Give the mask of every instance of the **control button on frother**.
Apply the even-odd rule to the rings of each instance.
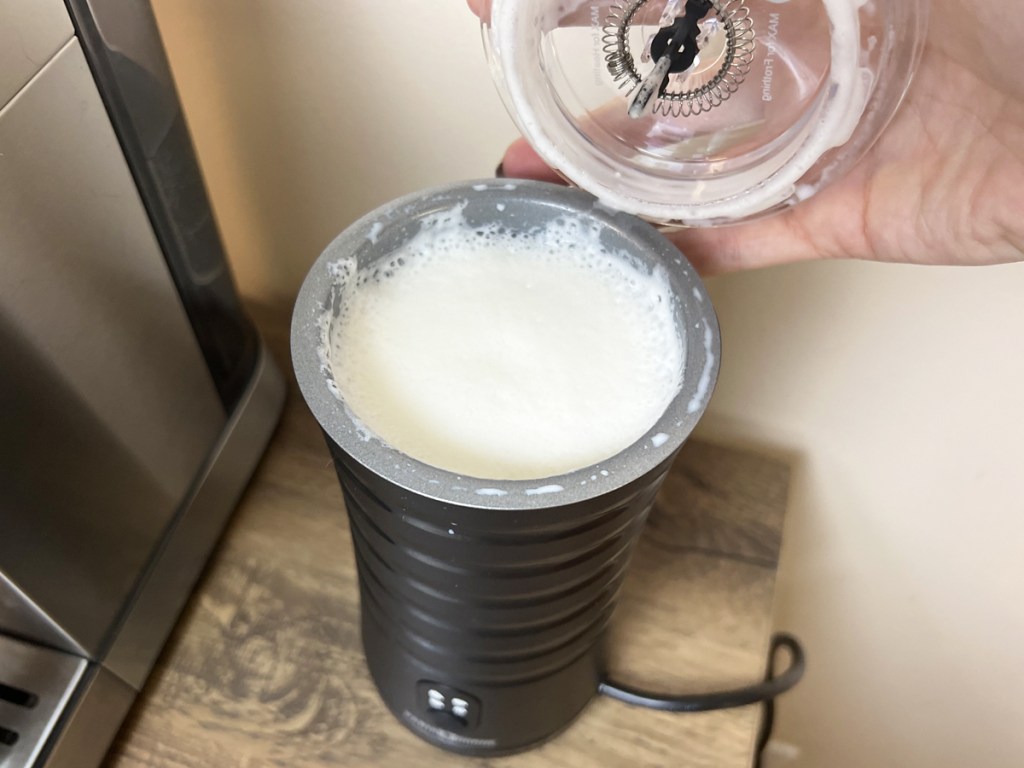
[[[424,706],[431,718],[438,726],[454,731],[463,731],[476,726],[480,721],[481,705],[479,700],[471,695],[452,687],[428,681],[421,681],[418,685],[418,699]]]

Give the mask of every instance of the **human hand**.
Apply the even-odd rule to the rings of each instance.
[[[710,274],[815,258],[853,258],[897,262],[976,265],[1024,260],[1024,81],[1019,74],[1024,65],[1024,16],[1009,11],[1004,0],[933,0],[931,22],[922,62],[904,104],[874,147],[845,177],[812,198],[779,215],[756,222],[712,229],[683,229],[667,234],[703,274]],[[561,181],[522,138],[509,147],[502,163],[508,176]],[[484,0],[469,0],[469,6],[478,14]]]

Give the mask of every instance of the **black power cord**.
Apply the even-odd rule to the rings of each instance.
[[[757,741],[755,762],[753,768],[763,768],[764,753],[773,733],[775,717],[775,699],[771,698],[763,701],[763,711],[760,729]],[[767,681],[775,679],[777,675],[776,668],[778,657],[777,651],[784,646],[782,639],[784,637],[796,644],[796,648],[800,653],[802,666],[805,666],[802,649],[796,639],[787,635],[775,635],[772,640],[765,680]],[[787,647],[791,654],[791,668],[797,661],[792,647]],[[800,669],[801,678],[804,670]]]
[[[733,690],[696,694],[676,695],[653,693],[622,684],[609,679],[601,682],[598,689],[600,693],[632,705],[669,712],[706,712],[762,704],[765,709],[760,732],[758,738],[756,768],[760,765],[764,748],[770,738],[774,722],[774,700],[794,687],[804,675],[806,664],[806,658],[802,646],[794,636],[779,632],[772,637],[766,674],[763,682]],[[790,664],[780,675],[776,670],[777,657],[779,649],[785,649],[790,657]]]

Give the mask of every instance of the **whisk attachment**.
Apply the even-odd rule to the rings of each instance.
[[[676,18],[672,24],[660,30],[653,39],[650,46],[651,57],[658,63],[667,54],[671,60],[668,73],[679,74],[690,68],[696,59],[699,51],[698,36],[701,32],[699,24],[712,9],[712,0],[690,0],[686,5],[683,15]]]
[[[687,0],[683,8],[680,0],[670,2],[662,19],[663,27],[650,39],[642,58],[654,61],[654,66],[645,77],[640,74],[631,50],[630,33],[638,14],[650,0],[621,0],[612,6],[605,22],[603,39],[606,64],[612,77],[633,95],[628,114],[635,119],[641,117],[653,103],[653,111],[668,116],[685,117],[705,112],[723,103],[741,86],[750,70],[755,44],[754,26],[745,0]]]

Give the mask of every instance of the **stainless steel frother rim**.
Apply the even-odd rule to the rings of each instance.
[[[301,393],[326,434],[361,465],[411,492],[459,506],[499,510],[543,509],[586,501],[625,485],[669,459],[690,434],[706,408],[717,377],[720,358],[720,332],[711,301],[696,271],[674,246],[651,225],[631,215],[615,211],[581,190],[535,181],[489,179],[445,185],[399,198],[362,217],[335,238],[312,266],[300,290],[293,313],[291,339],[293,365]],[[563,216],[581,216],[601,225],[618,245],[626,244],[633,259],[650,267],[658,263],[666,269],[677,301],[677,321],[685,343],[685,366],[682,387],[659,420],[635,443],[606,461],[575,471],[539,480],[496,480],[467,477],[426,464],[399,451],[368,433],[330,387],[320,354],[322,316],[336,296],[331,290],[338,282],[330,267],[341,259],[356,257],[359,269],[384,257],[416,233],[415,221],[463,203],[478,216],[484,212],[508,226],[537,226],[539,220]]]

